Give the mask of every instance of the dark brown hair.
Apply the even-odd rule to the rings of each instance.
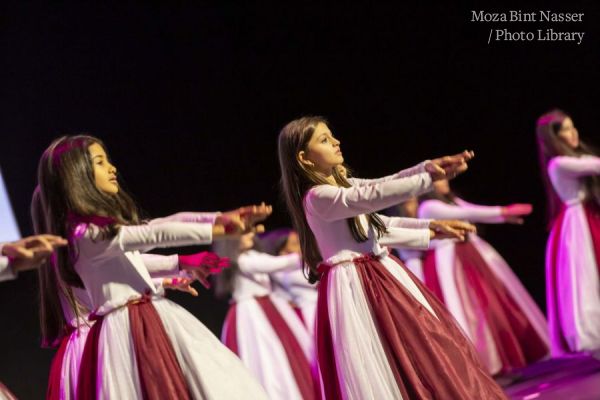
[[[583,155],[596,155],[590,146],[579,140],[579,146],[575,149],[568,145],[559,135],[563,123],[566,118],[571,118],[563,110],[555,109],[544,114],[538,118],[536,125],[536,132],[539,162],[547,200],[547,219],[549,229],[552,223],[559,213],[562,206],[562,202],[555,191],[548,175],[548,164],[551,159],[557,156],[566,156],[579,157]],[[598,176],[590,176],[584,178],[584,185],[588,199],[600,205],[600,180]]]
[[[53,345],[60,339],[66,326],[60,302],[60,292],[64,295],[76,316],[80,315],[79,308],[70,286],[83,287],[83,283],[73,267],[77,258],[77,250],[72,237],[72,231],[76,226],[78,218],[97,216],[106,217],[113,222],[100,228],[100,237],[105,238],[116,235],[119,226],[139,223],[138,209],[130,196],[122,189],[115,195],[106,194],[96,187],[93,165],[88,148],[95,143],[104,146],[100,139],[88,135],[64,136],[53,141],[43,154],[38,164],[38,185],[32,199],[31,212],[35,233],[50,233],[69,239],[69,245],[56,251],[53,256],[41,267],[38,274],[40,285],[40,320],[44,346]]]
[[[282,192],[295,229],[298,233],[301,244],[305,275],[312,284],[320,279],[316,269],[322,258],[316,240],[308,224],[304,211],[305,194],[315,185],[330,184],[321,175],[305,167],[298,159],[299,151],[305,151],[318,123],[327,124],[327,119],[317,116],[308,116],[291,121],[280,132],[278,142],[278,152],[281,175],[281,182]],[[368,238],[358,216],[347,220],[349,228],[354,239],[358,242],[365,242]],[[384,223],[375,213],[367,214],[367,219],[369,226],[374,228],[378,237],[384,234],[386,230]],[[347,179],[334,168],[333,175],[338,186],[347,188],[351,186]]]

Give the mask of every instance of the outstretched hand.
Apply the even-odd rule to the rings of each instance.
[[[468,222],[456,220],[431,220],[429,227],[433,234],[432,239],[457,239],[463,242],[466,238],[468,233],[476,233],[476,227]]]
[[[2,255],[6,256],[10,258],[10,264],[15,271],[18,272],[37,268],[45,261],[47,257],[51,255],[55,248],[67,245],[68,241],[58,236],[46,234],[30,236],[10,243],[4,244],[2,248]]]
[[[425,170],[429,173],[434,181],[444,179],[451,179],[464,172],[468,169],[468,163],[474,156],[474,152],[466,150],[461,153],[434,159],[429,161],[425,166]]]
[[[517,203],[502,207],[502,214],[504,218],[505,222],[513,224],[523,224],[524,220],[522,217],[531,214],[532,210],[532,205],[524,203]]]
[[[162,286],[166,289],[177,290],[188,293],[195,297],[198,296],[198,292],[192,285],[194,279],[185,277],[174,277],[170,278],[164,278]]]
[[[214,253],[206,251],[188,255],[179,255],[179,268],[189,273],[194,279],[199,281],[206,289],[210,288],[210,284],[208,277],[213,274],[218,274],[225,268],[230,267],[230,260],[226,257],[221,257]]]
[[[241,207],[237,209],[223,213],[216,218],[215,225],[219,225],[223,227],[224,234],[228,236],[233,236],[251,232],[260,233],[264,232],[264,225],[257,225],[257,223],[266,219],[272,212],[272,206],[263,202],[259,205],[253,205]]]

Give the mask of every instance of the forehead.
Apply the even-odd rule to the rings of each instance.
[[[102,156],[106,156],[106,154],[104,148],[99,144],[98,143],[94,143],[88,147],[88,151],[91,157]]]
[[[568,117],[564,119],[561,125],[564,127],[567,126],[572,126],[573,124],[572,120],[570,120],[572,119]]]
[[[320,136],[324,134],[328,134],[331,135],[331,132],[329,128],[325,123],[319,122],[316,126],[314,131],[313,134],[312,139],[316,139]]]

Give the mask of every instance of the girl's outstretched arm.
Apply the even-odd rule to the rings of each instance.
[[[548,170],[550,175],[557,173],[573,177],[577,177],[595,175],[600,175],[600,157],[590,156],[575,157],[565,156],[559,156],[552,158],[548,164]]]
[[[241,272],[250,274],[255,273],[270,273],[287,270],[300,269],[302,266],[301,256],[296,253],[286,254],[288,255],[274,256],[269,254],[251,251],[240,255],[238,259],[238,265]]]
[[[349,183],[355,186],[364,186],[408,177],[422,173],[426,172],[425,165],[430,160],[426,160],[417,165],[407,169],[402,170],[396,173],[380,178],[370,179],[352,178],[348,178]]]
[[[378,215],[384,223],[386,227],[391,228],[391,227],[413,229],[428,229],[431,219],[420,218],[400,217],[391,217],[379,214]]]
[[[501,223],[505,222],[505,218],[503,214],[503,207],[499,206],[485,206],[466,203],[459,205],[448,204],[438,200],[426,200],[419,207],[418,214],[420,218],[443,219],[458,219],[472,222],[489,223]]]
[[[318,216],[327,221],[332,221],[354,217],[363,214],[371,213],[400,203],[410,198],[431,190],[432,180],[429,173],[421,173],[409,177],[376,183],[364,186],[355,186],[348,188],[344,188],[331,185],[322,185],[316,186],[309,190],[305,198],[306,211]]]
[[[223,230],[223,226],[203,223],[169,222],[164,223],[124,226],[120,226],[118,232],[112,239],[106,240],[101,239],[99,228],[93,224],[80,224],[75,230],[74,236],[82,252],[89,252],[89,257],[94,254],[115,252],[138,251],[144,252],[157,247],[174,247],[204,244],[211,244],[213,237],[213,230]]]

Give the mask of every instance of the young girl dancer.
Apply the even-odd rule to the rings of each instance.
[[[424,281],[428,288],[437,295],[473,342],[481,360],[491,374],[503,373],[526,365],[545,357],[549,352],[549,342],[544,315],[505,261],[492,246],[475,234],[470,234],[467,241],[459,243],[452,240],[434,240],[424,259]],[[434,183],[434,194],[423,196],[430,199],[422,202],[417,215],[422,218],[453,218],[482,223],[522,223],[522,217],[532,212],[530,204],[514,204],[506,206],[484,206],[468,203],[453,194],[447,180],[440,180]]]
[[[279,297],[289,302],[297,313],[312,338],[314,338],[314,328],[316,312],[317,296],[317,288],[315,284],[309,283],[304,275],[302,266],[300,263],[297,268],[289,270],[277,271],[270,274],[274,295]],[[295,253],[300,254],[301,252],[299,238],[296,232],[288,228],[282,228],[268,233],[260,237],[261,247],[264,251],[272,255],[283,255]]]
[[[58,253],[52,264],[65,285],[85,288],[91,302],[90,320],[96,320],[88,335],[81,363],[77,390],[79,398],[218,399],[267,398],[263,390],[243,366],[237,357],[222,345],[207,328],[181,307],[160,296],[140,254],[150,248],[210,243],[213,237],[239,232],[244,226],[168,221],[140,225],[135,206],[131,200],[119,187],[116,177],[116,169],[110,162],[100,141],[90,136],[62,137],[53,142],[41,157],[38,175],[41,197],[50,232],[60,232],[69,238],[70,244],[66,251]],[[62,319],[59,305],[44,312],[43,317],[45,337],[58,337]],[[76,315],[79,311],[72,295],[63,290]]]
[[[272,294],[272,286],[269,274],[284,271],[301,270],[301,256],[296,252],[275,256],[255,250],[255,240],[253,232],[242,236],[240,240],[221,241],[213,246],[216,252],[227,255],[232,261],[233,266],[223,275],[219,276],[222,294],[229,289],[232,295],[232,302],[224,323],[222,334],[222,342],[238,355],[259,380],[271,399],[316,399],[319,392],[318,378],[313,367],[315,365],[313,340],[302,321],[287,300]]]
[[[600,348],[600,158],[581,140],[571,118],[559,109],[543,114],[538,120],[536,130],[542,175],[546,190],[549,222],[552,226],[546,250],[546,278],[548,318],[553,355]]]
[[[401,202],[408,197],[430,189],[432,180],[454,175],[466,169],[466,161],[472,157],[471,153],[425,162],[390,179],[363,186],[351,186],[338,172],[336,167],[344,162],[337,138],[333,137],[324,119],[316,117],[305,117],[288,123],[279,134],[279,158],[286,203],[300,237],[302,252],[311,280],[320,279],[317,318],[317,339],[319,364],[326,399],[405,399],[428,398],[461,399],[491,399],[504,398],[501,390],[482,368],[467,338],[463,336],[452,317],[427,289],[379,244],[378,239],[386,230],[382,221],[374,212]],[[467,224],[461,233],[472,229]]]

